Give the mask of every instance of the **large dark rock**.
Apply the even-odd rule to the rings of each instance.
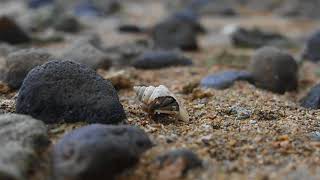
[[[84,41],[79,41],[75,43],[68,49],[66,51],[63,55],[63,59],[71,60],[79,63],[84,64],[95,70],[98,69],[108,69],[111,67],[112,63],[110,57],[102,51],[92,44],[95,44],[93,43],[87,43]]]
[[[233,45],[237,47],[250,48],[259,48],[263,46],[270,45],[270,46],[277,45],[289,44],[289,43],[286,37],[285,37],[280,34],[271,32],[261,31],[262,30],[256,28],[251,30],[250,29],[238,28],[231,36],[231,38]]]
[[[39,65],[41,65],[49,61],[52,57],[53,56],[46,51],[41,49],[22,49],[24,50],[19,50],[9,54],[6,58],[5,60],[5,64],[0,70],[0,79],[4,82],[8,84],[11,88],[16,89],[20,88],[24,79],[30,70]]]
[[[249,72],[243,71],[225,71],[216,74],[210,75],[206,77],[201,80],[201,85],[202,87],[220,89],[224,89],[228,88],[233,85],[235,81],[241,80],[243,81],[247,81],[251,82],[252,80],[252,76]]]
[[[196,168],[202,167],[202,160],[193,152],[189,150],[185,149],[176,149],[178,150],[173,150],[163,154],[157,157],[156,162],[157,162],[159,167],[162,168],[164,168],[173,164],[177,163],[178,160],[182,161],[182,164],[183,168],[181,168],[182,172],[181,171],[181,175],[185,175],[189,170]]]
[[[116,123],[120,122],[126,118],[123,107],[121,105],[116,91],[110,82],[97,75],[95,71],[83,65],[70,61],[52,61],[37,67],[30,71],[24,81],[21,88],[17,99],[16,108],[17,113],[28,114],[47,123],[55,123],[63,121],[67,122],[86,121],[90,123]]]
[[[320,31],[317,31],[311,35],[308,39],[306,43],[302,54],[302,58],[315,62],[318,62],[320,59],[320,54],[319,50],[320,46]]]
[[[307,95],[301,100],[301,106],[306,108],[315,109],[319,109],[320,107],[320,84],[317,85],[311,89]]]
[[[184,50],[199,50],[197,39],[197,35],[203,31],[203,29],[200,24],[195,22],[193,18],[190,18],[184,14],[176,14],[155,25],[153,28],[152,37],[156,48],[163,49],[174,49],[178,48]]]
[[[257,87],[269,90],[278,93],[284,93],[287,91],[292,91],[297,89],[298,83],[298,65],[294,59],[291,55],[273,47],[265,47],[256,51],[252,58],[249,66],[249,70],[252,74],[254,83]]]
[[[177,52],[173,51],[150,51],[152,52],[147,52],[138,57],[133,63],[133,66],[138,69],[157,69],[169,67],[174,66],[189,66],[193,64],[191,59],[188,58]]]
[[[28,116],[23,115],[11,114],[4,115],[0,115],[0,179],[7,180],[26,180],[31,170],[34,170],[40,161],[40,153],[44,151],[49,146],[49,141],[46,126],[40,121],[34,119]]]
[[[140,155],[148,149],[152,147],[152,143],[145,132],[137,127],[127,126],[122,126],[100,125],[96,124],[77,129],[66,135],[55,145],[53,153],[53,166],[54,175],[57,180],[64,179],[91,180],[89,179],[113,179],[116,175],[133,166],[138,162]]]
[[[5,42],[11,44],[16,44],[27,43],[31,41],[30,37],[11,19],[5,16],[1,16],[0,19],[0,42]]]

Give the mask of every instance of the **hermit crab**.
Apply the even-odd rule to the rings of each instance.
[[[153,116],[160,115],[166,115],[178,118],[179,119],[184,121],[188,121],[189,120],[189,116],[187,112],[182,105],[177,99],[174,95],[166,86],[162,85],[161,85],[157,87],[151,86],[136,86],[134,87],[134,91],[136,92],[138,100],[143,103],[143,109],[151,115]]]

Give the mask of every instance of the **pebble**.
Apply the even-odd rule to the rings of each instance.
[[[36,49],[32,48],[30,49],[26,49],[18,50],[14,52],[9,54],[5,59],[5,65],[1,67],[0,72],[0,79],[4,82],[8,84],[12,89],[17,89],[21,86],[24,79],[30,70],[39,65],[41,65],[49,61],[53,58],[51,54],[49,54],[46,50],[40,49]]]
[[[232,35],[231,33],[231,38],[233,45],[237,47],[250,48],[259,48],[268,45],[272,46],[274,45],[285,44],[286,40],[288,39],[280,34],[271,32],[266,32],[256,28],[251,30],[242,28],[238,28]]]
[[[181,176],[186,175],[189,170],[196,168],[202,167],[202,161],[195,153],[190,150],[186,149],[177,149],[165,153],[161,155],[156,158],[156,162],[159,168],[164,170],[161,171],[165,171],[165,169],[173,165],[176,166],[182,165],[181,166],[181,173],[180,171]],[[183,164],[178,164],[178,163],[182,163]]]
[[[313,62],[317,62],[320,61],[320,55],[319,51],[320,43],[320,31],[317,31],[311,35],[308,39],[305,45],[302,55],[303,59],[309,60]]]
[[[0,179],[7,180],[26,180],[30,172],[37,164],[41,162],[40,158],[38,153],[45,151],[49,144],[49,141],[46,126],[40,121],[34,119],[28,116],[15,114],[0,115]]]
[[[55,30],[70,33],[76,33],[80,31],[81,29],[81,25],[77,18],[73,17],[75,16],[66,15],[65,15],[58,16],[53,25],[53,27]]]
[[[9,44],[5,43],[0,43],[0,56],[5,57],[9,54],[17,50],[18,50],[18,48]]]
[[[54,147],[53,156],[53,169],[54,175],[57,180],[70,178],[71,179],[83,180],[96,179],[112,179],[125,170],[134,166],[138,161],[142,153],[151,148],[152,147],[152,143],[146,133],[137,127],[129,126],[117,126],[96,124],[80,128],[73,131],[64,136]]]
[[[165,49],[169,50],[174,49],[179,49],[187,51],[194,51],[199,49],[199,48],[197,40],[197,36],[200,32],[199,31],[199,26],[192,21],[187,20],[187,18],[181,18],[181,16],[172,16],[157,24],[153,27],[152,38],[154,42],[156,48],[161,49]]]
[[[188,58],[182,55],[181,53],[173,51],[150,51],[145,53],[140,56],[133,62],[133,66],[138,69],[156,69],[165,68],[173,66],[189,66],[193,64],[191,59]]]
[[[104,14],[95,4],[90,1],[82,1],[75,5],[74,9],[74,13],[76,16],[83,17],[96,17],[103,16]]]
[[[86,43],[83,41],[79,41],[75,43],[70,47],[70,48],[66,50],[62,56],[63,59],[71,60],[79,63],[84,64],[91,68],[95,70],[100,69],[105,69],[105,70],[110,68],[112,64],[110,57],[91,43]]]
[[[54,2],[54,0],[27,0],[27,4],[29,8],[33,8],[34,9],[39,8],[45,6],[52,5]]]
[[[250,117],[252,114],[253,113],[249,110],[243,107],[236,105],[235,105],[230,108],[230,112],[233,114],[236,114],[236,119],[238,120],[242,120],[250,118]]]
[[[245,71],[237,71],[229,70],[231,71],[226,71],[211,75],[208,76],[202,79],[200,84],[202,87],[218,89],[224,89],[228,88],[233,85],[235,81],[242,80],[247,81],[251,81],[252,77],[250,73]]]
[[[86,66],[71,61],[55,60],[34,68],[34,69],[29,72],[22,85],[17,99],[16,108],[17,113],[30,115],[47,123],[69,122],[86,121],[90,123],[104,123],[102,124],[118,123],[126,119],[126,116],[116,91],[110,82],[105,80],[94,71]]]
[[[312,88],[308,93],[301,101],[301,106],[306,108],[315,109],[319,109],[320,107],[320,84],[318,84]]]
[[[25,33],[13,20],[6,16],[1,16],[0,19],[0,42],[5,42],[11,44],[16,44],[27,43],[31,41],[31,40],[28,34]]]
[[[293,91],[297,89],[298,83],[298,66],[294,58],[289,54],[278,49],[274,47],[264,47],[256,51],[252,57],[251,62],[249,66],[249,70],[253,77],[254,83],[257,87],[281,94],[285,93],[287,91]]]

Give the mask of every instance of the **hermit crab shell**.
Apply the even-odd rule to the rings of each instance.
[[[166,86],[162,85],[161,85],[157,87],[151,86],[135,86],[134,89],[137,95],[138,100],[142,102],[145,106],[148,112],[154,113],[169,114],[177,116],[180,120],[187,121],[189,120],[189,116],[187,112],[178,100],[174,95]]]

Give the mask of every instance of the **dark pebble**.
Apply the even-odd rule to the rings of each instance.
[[[75,33],[80,31],[81,29],[81,25],[77,18],[76,18],[72,16],[67,15],[63,15],[59,17],[58,16],[53,25],[54,29],[60,31],[70,33]]]
[[[156,160],[157,163],[160,168],[163,168],[170,165],[175,163],[176,161],[181,160],[183,161],[183,166],[184,166],[182,170],[182,175],[184,175],[190,170],[196,168],[202,167],[202,160],[193,152],[189,150],[185,149],[180,149],[176,150],[173,150],[163,154],[163,155],[158,156]]]
[[[233,85],[235,81],[241,80],[246,81],[252,81],[252,76],[249,72],[243,71],[226,71],[211,75],[210,75],[201,80],[201,85],[202,87],[220,89],[224,89],[228,88]]]
[[[120,25],[118,28],[118,31],[121,33],[145,33],[147,30],[144,28],[136,25],[130,24],[122,24],[124,25]]]
[[[289,54],[278,49],[273,47],[265,47],[256,51],[252,57],[251,62],[249,66],[249,70],[252,74],[255,85],[260,88],[272,91],[278,93],[282,94],[288,91],[293,91],[297,89],[298,83],[298,66],[296,62],[293,57]]]
[[[20,88],[24,79],[30,70],[39,65],[41,65],[49,61],[53,58],[51,54],[50,55],[47,51],[40,49],[35,49],[31,48],[33,49],[27,49],[19,50],[9,54],[6,58],[5,61],[5,66],[1,68],[0,73],[0,77],[2,81],[8,84],[11,88],[16,89]]]
[[[47,123],[57,123],[62,121],[69,122],[86,121],[90,123],[102,123],[107,124],[120,122],[126,118],[123,107],[121,105],[116,91],[110,82],[104,79],[93,70],[84,65],[69,61],[56,60],[37,67],[30,71],[24,81],[21,88],[17,99],[16,108],[17,113],[30,115]]]
[[[55,179],[75,179],[80,180],[103,179],[112,179],[117,175],[125,170],[134,166],[138,161],[142,153],[152,147],[152,143],[145,132],[137,127],[129,126],[122,126],[100,125],[96,124],[77,129],[67,134],[55,145],[53,155],[53,166]]]
[[[188,66],[192,65],[192,60],[182,55],[181,53],[173,51],[150,51],[152,52],[147,52],[138,57],[133,63],[133,66],[138,69],[157,69],[169,67],[174,66]]]
[[[320,84],[319,84],[315,86],[309,91],[309,92],[301,101],[301,106],[306,108],[315,109],[319,109],[320,107]]]
[[[11,44],[16,44],[27,43],[31,41],[30,37],[11,19],[5,16],[1,16],[0,19],[0,42],[5,42]]]
[[[29,8],[38,8],[49,5],[53,4],[55,0],[27,0],[27,4]]]
[[[314,62],[318,62],[320,59],[320,54],[319,50],[320,46],[320,31],[317,31],[309,37],[305,45],[304,50],[302,56],[304,59],[309,60]]]
[[[237,47],[248,48],[259,48],[268,45],[272,45],[285,44],[285,41],[287,41],[287,38],[278,33],[268,32],[261,31],[261,30],[256,28],[251,30],[240,28],[238,28],[231,36],[232,41],[233,45]]]

